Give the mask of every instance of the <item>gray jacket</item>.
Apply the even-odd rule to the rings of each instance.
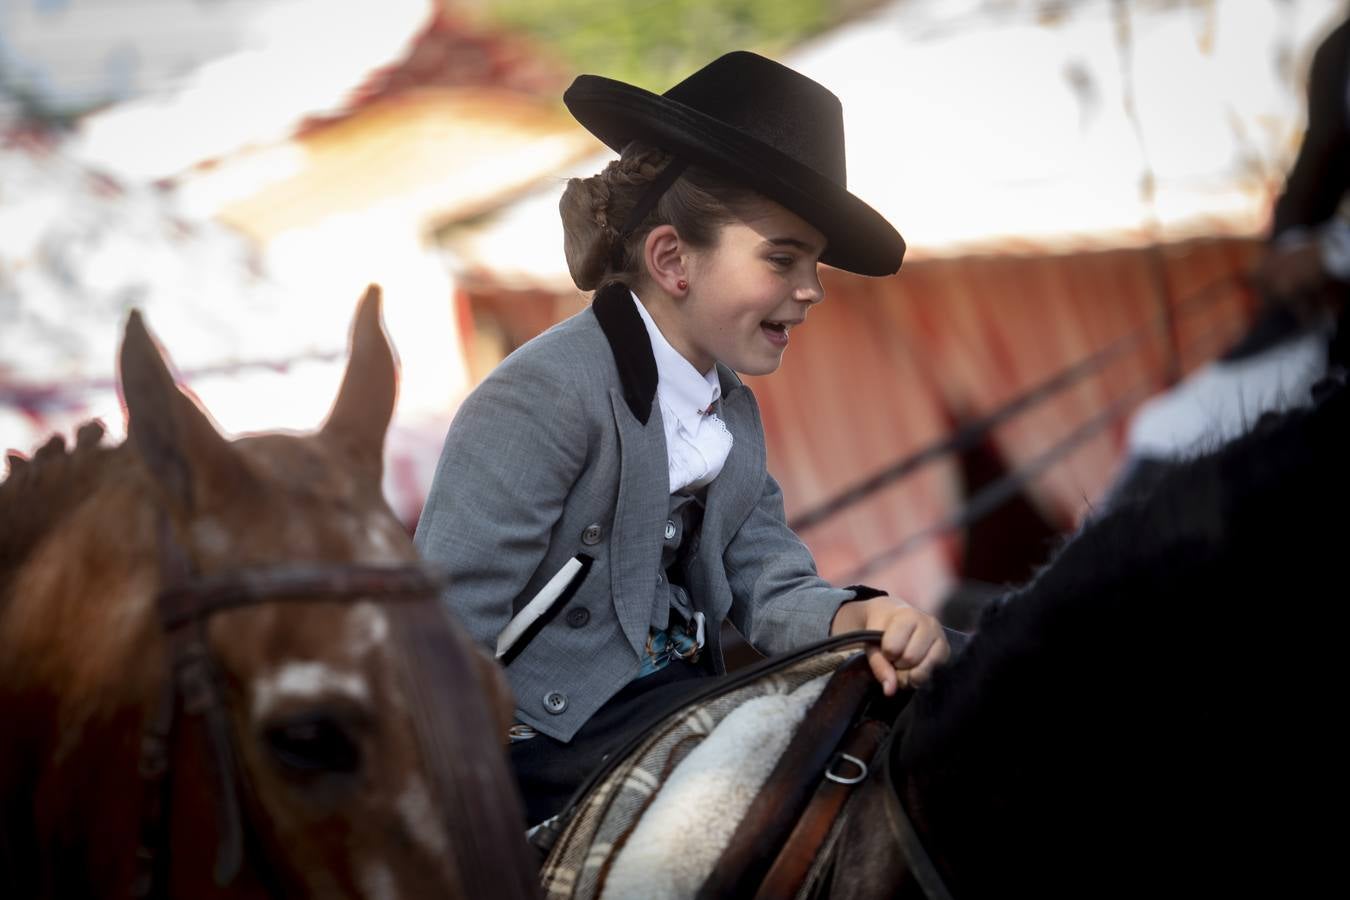
[[[656,602],[669,602],[661,586],[661,555],[669,505],[667,456],[650,341],[626,288],[613,287],[599,292],[591,306],[516,350],[466,399],[448,432],[433,484],[415,536],[425,558],[448,567],[452,579],[442,599],[481,644],[491,649],[505,626],[569,561],[581,554],[590,561],[561,599],[566,613],[547,620],[505,668],[516,697],[518,720],[566,742],[606,701],[634,678],[641,664]],[[832,587],[818,577],[811,554],[786,524],[780,489],[766,469],[763,429],[754,395],[731,371],[719,365],[722,393],[720,413],[735,441],[721,473],[708,487],[702,529],[692,550],[687,588],[708,621],[707,644],[718,671],[723,671],[718,628],[726,617],[761,653],[774,654],[826,636],[837,607],[862,592]]]

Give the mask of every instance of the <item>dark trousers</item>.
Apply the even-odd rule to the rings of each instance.
[[[526,820],[531,825],[544,821],[562,810],[582,782],[607,759],[610,752],[637,734],[650,728],[665,714],[673,710],[683,698],[703,686],[702,679],[708,675],[699,665],[676,659],[659,671],[629,684],[598,710],[568,743],[563,743],[543,734],[509,745],[509,757],[526,810]]]

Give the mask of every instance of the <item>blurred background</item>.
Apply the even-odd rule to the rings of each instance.
[[[122,435],[113,359],[127,311],[140,307],[190,387],[228,433],[317,426],[337,390],[350,314],[368,282],[384,286],[387,327],[402,360],[401,398],[387,450],[386,494],[409,528],[416,522],[446,427],[467,391],[513,348],[586,304],[567,276],[556,204],[567,177],[598,172],[610,155],[566,114],[559,96],[578,72],[605,74],[661,91],[724,50],[754,48],[820,80],[844,102],[850,188],[898,226],[911,247],[901,275],[873,280],[826,270],[827,296],[773,377],[750,379],[763,411],[772,472],[783,483],[789,514],[830,580],[883,585],[930,609],[1027,578],[1056,540],[1097,507],[1130,456],[1130,419],[1144,401],[1200,370],[1246,329],[1259,305],[1246,280],[1305,125],[1305,85],[1311,52],[1347,10],[1336,0],[353,0],[0,0],[0,446],[26,454],[47,437],[95,416]]]

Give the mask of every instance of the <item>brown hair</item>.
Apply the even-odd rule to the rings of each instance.
[[[764,200],[756,191],[737,185],[692,164],[686,168],[638,225],[622,239],[621,263],[615,266],[616,243],[620,241],[619,229],[650,183],[674,159],[670,153],[635,141],[626,146],[618,159],[608,164],[602,172],[587,179],[570,178],[559,205],[564,231],[564,250],[571,278],[581,290],[592,290],[615,278],[638,285],[647,278],[642,249],[649,231],[665,223],[673,226],[683,240],[695,247],[704,248],[715,246],[721,226],[746,217]]]

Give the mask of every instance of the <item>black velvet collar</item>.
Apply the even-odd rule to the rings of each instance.
[[[631,289],[623,282],[611,282],[598,290],[592,301],[592,309],[611,347],[627,404],[635,417],[644,426],[648,423],[659,380],[659,375],[646,326],[635,306]],[[719,363],[717,366],[723,399],[744,385],[736,374]]]
[[[593,311],[610,345],[623,389],[624,399],[635,417],[645,426],[649,420],[658,382],[658,371],[646,328],[632,301],[630,288],[622,282],[611,282],[598,290],[592,302]]]

